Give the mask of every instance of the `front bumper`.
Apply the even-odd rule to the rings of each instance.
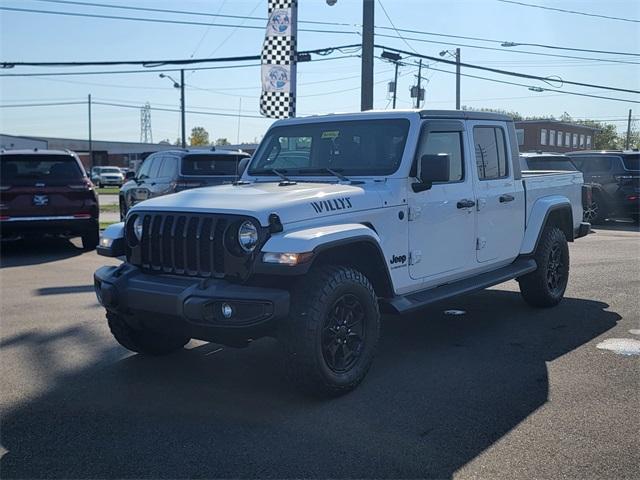
[[[99,301],[106,309],[121,315],[134,329],[142,327],[165,332],[175,332],[193,338],[225,344],[235,345],[270,334],[274,330],[277,320],[289,314],[289,294],[286,290],[234,284],[224,280],[191,278],[169,275],[148,274],[129,264],[123,263],[120,267],[104,266],[94,273],[94,287]],[[229,311],[229,306],[233,315],[225,317],[223,310]]]

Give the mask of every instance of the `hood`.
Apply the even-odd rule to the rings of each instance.
[[[223,185],[193,189],[144,201],[134,207],[131,211],[161,211],[203,213],[218,213],[250,216],[255,218],[264,226],[268,225],[268,217],[272,212],[279,215],[284,224],[312,218],[380,207],[382,203],[381,196],[376,192],[369,191],[367,196],[367,185],[350,185],[331,183],[300,183],[293,185],[279,186],[278,182],[259,182],[246,185]]]

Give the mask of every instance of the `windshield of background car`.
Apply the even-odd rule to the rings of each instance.
[[[271,168],[288,175],[331,175],[326,169],[330,169],[345,175],[364,176],[392,174],[400,167],[409,128],[409,121],[404,119],[328,122],[277,127],[269,131],[259,150],[251,163],[249,174],[253,175],[270,174]]]
[[[572,171],[577,171],[577,169],[570,159],[566,158],[548,157],[532,157],[527,159],[527,162],[530,169],[535,170],[549,170]]]
[[[32,185],[36,183],[43,183],[47,185],[64,185],[82,180],[83,173],[74,157],[65,155],[48,155],[44,154],[26,155],[5,154],[0,157],[0,184],[5,185]]]
[[[623,161],[626,169],[629,170],[640,170],[640,154],[629,154],[623,156]]]
[[[103,168],[100,173],[103,174],[120,174],[122,173],[120,169],[116,167],[113,167],[109,168]]]
[[[240,155],[225,155],[207,154],[205,155],[186,155],[182,160],[182,174],[188,176],[215,176],[226,175],[231,176],[236,175],[238,162],[245,157]]]

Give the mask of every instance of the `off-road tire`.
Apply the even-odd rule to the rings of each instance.
[[[557,305],[563,298],[568,281],[569,271],[569,255],[568,244],[564,232],[556,226],[546,226],[543,231],[537,247],[533,257],[537,264],[537,269],[533,272],[518,278],[521,293],[525,301],[534,307],[551,307]]]
[[[605,204],[601,195],[594,192],[591,205],[586,208],[583,213],[583,221],[588,222],[594,225],[604,223],[609,213],[606,208]]]
[[[99,230],[97,226],[94,228],[92,228],[83,233],[81,237],[83,250],[88,251],[95,250],[99,242]]]
[[[369,280],[359,270],[343,266],[323,265],[313,269],[292,292],[290,315],[279,327],[278,337],[284,349],[286,375],[297,387],[306,393],[323,397],[345,394],[353,389],[362,381],[369,369],[375,355],[380,334],[380,316],[377,297]],[[348,324],[358,317],[363,323],[355,330],[363,332],[360,338],[357,333],[347,333]],[[336,367],[342,357],[342,366],[348,357],[353,362],[353,356],[357,356],[352,366],[342,372]],[[344,354],[354,345],[358,346],[356,355]],[[344,315],[354,303],[357,313],[346,314],[347,322]],[[345,308],[339,307],[348,299],[351,303]],[[346,340],[337,340],[338,335],[346,336]],[[342,326],[336,329],[332,326],[341,323],[342,317]],[[335,339],[329,342],[327,337]]]
[[[157,356],[165,355],[181,349],[189,342],[190,338],[173,335],[167,335],[146,329],[135,329],[126,323],[118,314],[111,312],[107,312],[107,321],[112,334],[121,345],[131,351],[142,354]]]

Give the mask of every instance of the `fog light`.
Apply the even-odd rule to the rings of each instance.
[[[100,246],[104,248],[110,248],[112,245],[114,239],[105,237],[101,237],[100,240]]]
[[[230,319],[233,315],[234,312],[232,306],[226,303],[223,303],[221,308],[222,314],[226,319]]]

